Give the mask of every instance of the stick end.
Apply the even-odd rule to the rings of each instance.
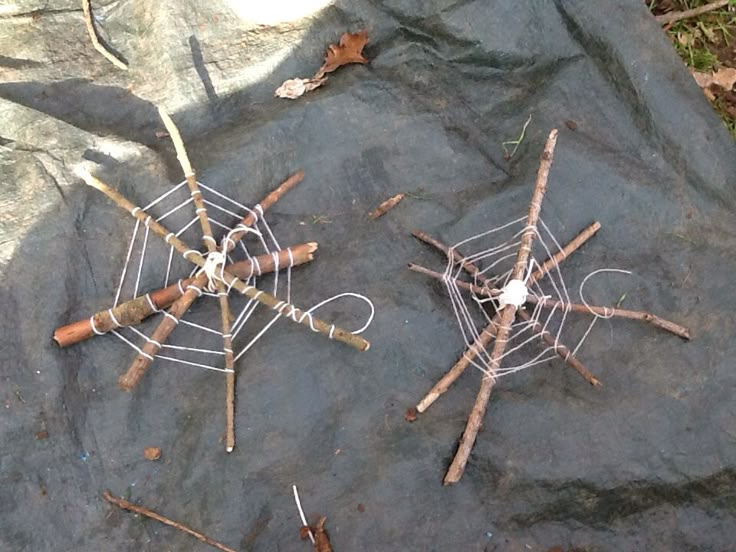
[[[226,448],[226,452],[229,453],[233,452],[234,448],[234,446],[230,445],[229,444]]]

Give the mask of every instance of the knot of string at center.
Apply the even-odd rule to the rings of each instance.
[[[211,292],[216,291],[218,281],[222,281],[224,276],[223,272],[226,259],[225,253],[220,251],[212,251],[207,255],[205,264],[199,272],[200,273],[204,273],[208,279],[207,290]]]
[[[528,289],[524,281],[519,279],[512,279],[502,288],[501,293],[498,299],[500,308],[503,308],[508,305],[514,305],[517,309],[523,306],[527,302]]]

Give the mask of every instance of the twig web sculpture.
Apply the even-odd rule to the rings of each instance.
[[[449,370],[416,406],[416,412],[422,413],[453,384],[470,364],[483,373],[480,391],[471,412],[457,452],[444,480],[446,485],[457,482],[461,478],[482,422],[492,389],[498,378],[549,361],[557,355],[595,387],[601,384],[576,356],[598,318],[620,317],[640,320],[686,339],[690,338],[689,329],[649,313],[610,307],[592,305],[585,299],[584,287],[588,279],[601,272],[629,272],[616,269],[602,269],[591,272],[583,280],[578,290],[581,303],[573,303],[559,264],[601,229],[599,223],[593,223],[563,248],[540,217],[540,213],[557,138],[557,130],[552,130],[545,145],[528,214],[499,227],[468,238],[450,248],[422,232],[414,232],[415,237],[441,250],[448,257],[444,274],[413,264],[408,265],[411,269],[443,281],[450,298],[451,305],[467,348],[460,360]],[[572,349],[565,345],[567,322],[572,313],[584,313],[594,316]],[[461,280],[463,271],[472,276],[472,282]],[[540,262],[535,251],[546,256],[546,261]],[[417,414],[411,411],[406,417],[412,421]]]
[[[191,166],[178,130],[168,115],[161,109],[160,114],[173,141],[186,179],[143,207],[137,206],[118,192],[82,169],[79,175],[86,183],[100,191],[136,219],[112,307],[90,317],[57,329],[53,336],[59,345],[68,346],[94,336],[111,333],[135,351],[136,356],[128,371],[119,378],[120,387],[127,391],[135,388],[154,359],[224,373],[226,380],[226,451],[231,452],[235,445],[234,420],[235,364],[279,319],[284,318],[362,351],[368,350],[369,343],[360,336],[372,322],[374,311],[372,302],[363,295],[351,292],[340,293],[304,311],[292,304],[292,267],[311,261],[318,244],[313,242],[282,248],[265,217],[267,209],[303,179],[302,171],[293,175],[251,208],[198,181]],[[351,332],[317,318],[315,311],[330,302],[342,298],[352,298],[366,302],[370,313],[361,328]],[[194,321],[184,316],[199,297],[218,301],[220,309],[219,325],[207,320]],[[165,265],[161,273],[163,288],[139,296],[143,273],[152,263]],[[258,307],[273,310],[270,320],[246,340],[244,329]],[[150,336],[134,326],[158,313],[159,324]],[[151,233],[161,237],[167,247],[159,257],[153,255]],[[187,277],[171,282],[183,262],[195,265]],[[206,248],[205,254],[187,244],[198,232]],[[270,287],[258,287],[262,276],[273,273]],[[168,338],[178,326],[182,335],[178,343]],[[122,301],[129,292],[132,299]],[[194,207],[194,216],[186,215]]]

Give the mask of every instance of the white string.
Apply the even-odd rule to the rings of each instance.
[[[298,492],[296,485],[292,485],[294,497],[296,504],[300,517],[303,526],[308,528],[308,534],[310,539],[313,544],[315,543],[315,539],[310,527],[309,526],[302,508]]]
[[[255,255],[270,254],[274,268],[271,280],[272,295],[279,297],[285,288],[285,297],[279,302],[277,312],[254,336],[234,351],[236,361],[268,332],[279,318],[286,317],[305,325],[315,332],[313,313],[331,302],[344,298],[356,298],[368,304],[369,312],[365,323],[352,333],[359,334],[368,328],[375,316],[375,307],[367,297],[353,292],[343,292],[320,302],[305,311],[299,311],[291,304],[292,270],[295,260],[291,249],[286,249],[287,260],[282,260],[281,247],[259,203],[252,209],[201,183],[199,187],[210,194],[208,198],[202,198],[205,205],[233,220],[229,224],[208,214],[212,227],[225,232],[220,239],[221,246],[228,249],[230,253],[186,251],[183,258],[201,255],[205,260],[204,266],[192,268],[190,276],[200,273],[207,275],[207,285],[202,289],[195,288],[200,296],[217,297],[216,288],[218,282],[224,280],[224,266],[243,259],[250,261],[251,271],[247,278],[239,279],[253,290],[263,270]],[[174,262],[174,248],[171,244],[171,239],[180,237],[199,222],[198,216],[187,218],[181,227],[172,226],[173,216],[194,202],[183,181],[152,201],[142,209],[133,209],[136,216],[147,215],[145,219],[136,221],[116,295],[115,306],[121,300],[134,250],[138,242],[137,237],[141,222],[147,227],[141,243],[137,247],[141,250],[137,268],[131,286],[135,298],[140,288],[146,285],[143,269],[144,261],[147,265],[157,261],[152,257],[145,261],[146,252],[152,240],[148,240],[150,220],[162,221],[166,219],[171,232],[165,239],[169,250],[165,268],[164,287],[168,286],[172,275],[179,265]],[[157,309],[150,296],[146,295],[148,303],[154,311],[172,319],[180,327],[170,338],[170,343],[160,344],[133,327],[127,328],[138,340],[155,345],[159,352],[164,349],[181,353],[175,357],[159,354],[154,356],[178,364],[223,372],[231,371],[186,358],[191,355],[224,356],[224,350],[206,346],[190,347],[194,341],[193,332],[206,336],[216,336],[221,347],[222,332],[208,325],[220,325],[220,316],[213,316],[208,323],[196,323],[184,318],[178,319],[165,310]],[[260,303],[249,297],[242,305],[237,294],[231,301],[233,312],[238,313],[231,327],[233,342],[244,330]],[[140,354],[152,359],[150,355],[120,331],[113,330],[114,335]],[[245,237],[251,235],[257,239],[247,246],[244,240],[235,241],[235,235]],[[240,221],[249,214],[254,225],[245,227]],[[328,337],[333,338],[337,327],[332,324],[327,331]],[[91,324],[93,333],[101,333],[92,318]],[[185,291],[180,278],[176,283],[182,295]],[[110,310],[110,318],[116,327],[121,327]],[[260,248],[263,252],[254,253],[249,247]],[[161,215],[148,211],[153,208],[160,210]],[[177,343],[175,337],[182,333],[182,339]],[[182,325],[188,329],[189,333],[181,330]],[[227,293],[233,286],[227,283]],[[220,199],[228,206],[220,205]]]
[[[530,280],[531,276],[541,265],[534,255],[534,248],[540,249],[550,259],[561,250],[560,244],[541,218],[537,227],[526,226],[526,216],[467,238],[452,246],[442,278],[448,293],[452,310],[467,350],[475,352],[474,358],[464,354],[468,362],[489,377],[496,378],[546,362],[556,357],[561,344],[562,334],[568,320],[569,308],[560,307],[571,302],[567,287],[557,262],[553,262],[541,282]],[[524,309],[529,298],[534,298],[536,303],[530,311],[528,321],[517,317],[508,330],[506,348],[494,364],[488,347],[477,347],[481,334],[492,321],[493,316],[509,304]],[[583,292],[588,279],[601,272],[630,273],[620,269],[601,269],[590,273],[583,280],[578,290],[582,302],[594,317],[567,356],[576,355],[598,318],[609,318],[614,312],[594,313]],[[530,232],[535,233],[528,265],[521,278],[511,279],[512,267],[517,256],[522,237]],[[484,289],[484,294],[468,293],[457,283],[464,280],[463,260],[479,267],[472,279],[475,285]],[[541,351],[515,363],[509,361],[510,355],[523,355],[527,348],[537,345],[545,334],[555,339],[551,344],[542,343]],[[542,305],[547,298],[554,302],[551,309]],[[501,291],[491,293],[491,286]],[[495,331],[501,329],[495,323]],[[489,239],[497,242],[489,244]],[[476,323],[480,316],[481,324]]]

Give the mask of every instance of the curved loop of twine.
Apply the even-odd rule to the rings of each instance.
[[[318,309],[331,302],[344,297],[352,297],[363,301],[370,307],[370,313],[367,322],[360,329],[350,332],[351,334],[356,335],[360,334],[366,330],[372,323],[375,313],[375,308],[372,302],[366,296],[352,292],[344,292],[329,298],[313,306],[305,312],[308,314],[312,314]]]
[[[633,272],[621,269],[603,268],[589,273],[583,280],[579,288],[579,295],[582,302],[593,316],[597,318],[608,319],[614,317],[613,308],[609,314],[608,307],[604,307],[605,311],[605,314],[599,314],[593,311],[590,305],[585,298],[583,292],[584,287],[588,280],[590,278],[600,273],[606,272],[619,273],[629,275]]]

